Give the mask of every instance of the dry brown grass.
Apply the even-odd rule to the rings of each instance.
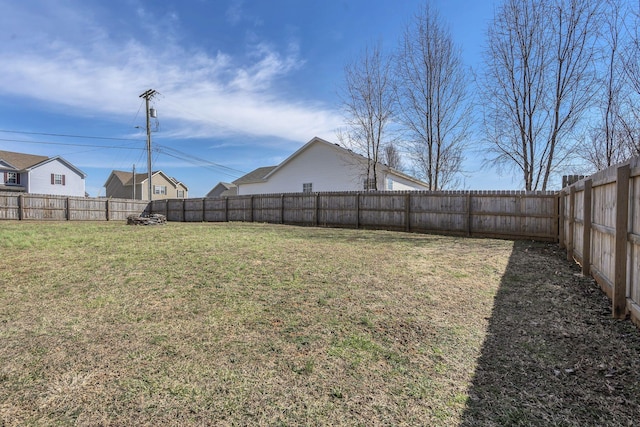
[[[491,414],[495,398],[485,380],[501,368],[492,365],[491,353],[498,350],[492,334],[508,333],[495,323],[506,317],[503,290],[524,291],[511,285],[535,279],[513,273],[515,255],[528,248],[519,243],[373,231],[320,229],[253,224],[169,224],[163,227],[129,227],[119,223],[35,223],[1,222],[0,241],[4,264],[0,277],[0,420],[7,425],[456,425],[476,419],[488,425],[500,425],[498,417],[520,407],[519,420],[542,420],[535,411],[514,404]],[[571,271],[571,265],[559,263],[561,272]],[[537,273],[530,263],[526,275]],[[521,311],[507,316],[529,315]]]

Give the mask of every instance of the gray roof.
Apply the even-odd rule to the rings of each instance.
[[[13,152],[7,151],[0,151],[0,160],[9,164],[19,171],[27,171],[32,168],[37,167],[51,161],[58,161],[62,163],[72,170],[76,172],[84,178],[86,177],[86,174],[75,166],[60,156],[51,157]]]
[[[30,167],[40,163],[49,159],[47,156],[33,155],[14,152],[4,151],[0,151],[0,159],[8,163],[13,166],[18,170],[22,170]]]
[[[116,176],[120,181],[123,186],[133,185],[133,173],[126,171],[112,170],[112,175]],[[160,173],[163,175],[177,186],[180,185],[188,190],[187,186],[183,183],[177,180],[176,178],[167,176],[164,172],[160,171],[152,171],[152,175]],[[145,182],[148,178],[148,174],[145,170],[145,172],[135,174],[135,183],[138,184]]]
[[[231,183],[225,182],[220,182],[215,186],[208,192],[206,196],[211,198],[216,197],[220,197],[237,195],[237,186]]]
[[[121,181],[123,185],[133,185],[133,172],[114,170],[111,172]],[[148,174],[145,170],[144,172],[136,173],[135,176],[135,183],[140,184],[148,179]],[[173,183],[180,183],[175,178],[169,177],[167,177],[175,182]],[[152,175],[154,175],[161,171],[152,171]]]
[[[262,167],[258,168],[251,172],[233,181],[234,185],[260,182],[264,182],[266,176],[272,171],[278,167],[276,166],[270,166],[268,167]]]

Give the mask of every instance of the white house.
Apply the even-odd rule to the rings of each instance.
[[[240,178],[233,182],[236,186],[238,195],[279,193],[313,192],[358,191],[371,189],[371,180],[367,180],[367,165],[368,159],[336,144],[330,143],[320,138],[315,137],[277,166],[261,167]],[[391,191],[422,190],[428,190],[427,184],[403,173],[390,168],[383,164],[377,163],[377,176],[378,190]]]
[[[85,182],[86,174],[63,158],[58,156],[51,158],[44,156],[5,151],[0,151],[0,191],[8,191],[81,197],[85,197]]]

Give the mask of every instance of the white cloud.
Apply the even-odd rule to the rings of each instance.
[[[65,27],[83,22],[90,28],[91,37],[82,37],[82,28],[76,28],[63,36],[48,41],[44,34],[12,41],[0,40],[0,93],[38,101],[46,105],[62,107],[77,115],[105,114],[128,121],[138,109],[140,101],[138,95],[151,87],[163,94],[155,100],[164,132],[169,136],[185,138],[240,134],[275,137],[305,142],[315,135],[329,137],[341,121],[335,112],[317,103],[283,98],[275,89],[275,82],[301,69],[305,63],[299,56],[297,45],[289,46],[282,52],[265,42],[255,44],[247,56],[250,63],[223,52],[211,54],[197,47],[185,48],[178,45],[173,33],[169,39],[151,46],[136,39],[119,34],[117,39],[90,16],[84,16],[77,8],[67,12],[58,9],[56,26]],[[172,13],[169,18],[174,34],[179,17]],[[22,20],[29,17],[25,10],[14,11]],[[147,12],[139,9],[140,16],[144,17]]]

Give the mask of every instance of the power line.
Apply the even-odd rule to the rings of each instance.
[[[9,142],[14,142],[25,143],[50,145],[69,146],[81,147],[94,148],[100,148],[115,149],[122,148],[126,149],[139,150],[139,147],[134,147],[121,145],[117,146],[94,145],[86,144],[79,144],[67,143],[44,141],[20,140],[14,139],[10,139],[0,138],[0,141]],[[136,140],[136,142],[141,142],[141,140]]]
[[[0,132],[7,133],[13,133],[31,135],[53,136],[58,137],[78,138],[87,139],[109,140],[126,141],[131,141],[140,142],[144,140],[140,139],[125,138],[107,137],[91,136],[77,135],[63,134],[47,133],[33,132],[10,130],[1,130],[0,128]]]
[[[160,144],[156,144],[161,146],[164,149],[181,155],[200,163],[202,163],[220,168],[236,173],[244,175],[246,172],[241,170],[235,169],[206,159],[178,150],[174,148],[165,146]]]
[[[167,147],[161,145],[156,143],[156,147],[152,150],[174,158],[185,161],[199,167],[205,167],[228,176],[236,178],[246,174],[246,172],[241,171],[207,160]]]
[[[246,174],[246,172],[223,165],[161,144],[155,143],[156,147],[151,150],[159,154],[163,154],[189,163],[195,166],[205,167],[224,174],[231,177],[238,177]],[[119,149],[138,150],[142,153],[146,150],[139,147],[134,147],[127,145],[119,145],[113,146],[105,145],[85,144],[44,141],[25,140],[5,138],[0,138],[0,142],[12,142],[28,144],[35,144],[76,147],[99,149]],[[37,132],[32,132],[0,129],[0,132],[21,134],[77,138],[104,140],[143,142],[142,139],[119,138],[90,136],[73,135]],[[140,161],[141,154],[137,161]]]

